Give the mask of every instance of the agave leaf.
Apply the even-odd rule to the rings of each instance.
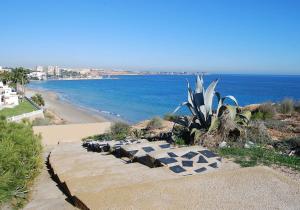
[[[213,81],[211,84],[210,84],[205,92],[204,97],[205,109],[207,110],[205,110],[207,114],[208,115],[212,115],[212,105],[213,99],[215,92],[215,88],[218,82],[218,80]]]
[[[223,99],[223,104],[226,98],[227,100],[227,98],[232,100],[234,102],[236,106],[239,106],[238,103],[237,99],[233,96],[231,95],[227,95],[229,96],[225,96]]]
[[[246,110],[246,111],[241,112],[243,113],[238,114],[238,117],[237,122],[241,124],[246,125],[248,124],[251,118],[251,111]]]
[[[174,115],[178,110],[184,106],[187,106],[193,115],[197,115],[197,114],[193,106],[188,102],[184,102],[178,106],[173,112]]]
[[[196,81],[196,86],[195,93],[203,93],[203,77],[202,74],[200,78],[198,74],[197,76]]]
[[[184,116],[185,117],[180,117],[175,120],[175,124],[176,123],[185,127],[189,127],[190,125],[190,119],[189,121],[188,117]]]
[[[193,107],[193,99],[194,101],[193,96],[193,92],[187,79],[188,93],[188,101]]]
[[[230,118],[233,120],[235,120],[237,112],[237,107],[236,106],[226,105],[225,107],[227,108],[225,109],[229,111]]]
[[[213,115],[211,122],[211,124],[208,130],[208,132],[210,132],[217,129],[219,125],[220,122],[219,121],[218,117],[214,116]]]
[[[223,104],[223,99],[221,98],[221,94],[219,92],[215,92],[215,96],[216,95],[218,100],[218,104],[216,112],[216,116],[219,116],[219,112],[221,107]]]

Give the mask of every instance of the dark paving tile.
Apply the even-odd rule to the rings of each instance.
[[[169,168],[169,169],[175,173],[181,173],[185,171],[187,171],[179,165],[176,165]]]
[[[191,151],[181,156],[182,158],[191,159],[197,155],[198,155],[198,153]]]
[[[185,160],[187,161],[182,161],[182,166],[185,167],[193,167],[193,161]]]
[[[158,146],[163,149],[170,148],[170,144],[163,144],[161,145]]]
[[[178,157],[175,153],[171,152],[166,153],[171,157]]]
[[[204,167],[202,167],[193,171],[197,172],[195,173],[200,173],[205,171],[208,170]]]
[[[142,147],[143,150],[148,153],[154,151],[155,151],[155,149],[149,146],[150,147]]]
[[[218,168],[217,162],[216,162],[209,164],[210,167],[214,168]]]
[[[198,159],[197,163],[208,163],[208,161],[201,155],[199,155],[199,159]]]
[[[200,153],[204,155],[204,156],[208,158],[216,157],[218,156],[214,153],[208,150],[203,150],[198,152],[200,152]]]
[[[177,160],[173,158],[170,158],[166,157],[164,158],[160,158],[157,160],[166,165],[177,162]]]
[[[133,156],[139,151],[137,150],[131,150],[133,151],[128,151],[129,154]]]

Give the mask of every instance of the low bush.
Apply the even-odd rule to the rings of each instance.
[[[146,129],[149,130],[159,129],[162,128],[163,125],[162,120],[162,119],[158,117],[155,117],[151,119],[148,123]]]
[[[163,119],[169,121],[174,122],[178,119],[178,115],[173,115],[175,114],[166,113],[168,114],[165,114]]]
[[[175,142],[175,144],[180,144],[178,145],[186,144],[190,144],[191,139],[190,137],[190,133],[189,129],[185,127],[180,125],[176,125],[176,127],[175,125],[172,132],[173,134],[173,138]]]
[[[175,146],[176,145],[180,145],[178,146],[182,145],[186,145],[185,140],[179,137],[175,136],[174,139]]]
[[[130,126],[128,124],[121,122],[118,122],[114,123],[111,127],[111,135],[112,135],[114,139],[119,140],[125,139],[127,135],[129,135],[130,130]]]
[[[251,119],[254,120],[262,120],[271,119],[276,113],[276,107],[270,102],[269,102],[260,105],[257,110],[253,111],[252,114]]]
[[[291,114],[294,110],[294,104],[295,104],[293,100],[291,99],[287,98],[285,99],[279,104],[278,111],[283,114]]]
[[[267,129],[263,122],[259,121],[253,121],[248,125],[250,126],[245,127],[245,135],[243,138],[242,144],[248,141],[250,141],[257,144],[266,144],[270,143],[271,139],[271,138],[268,133]]]
[[[31,125],[28,123],[10,123],[4,120],[0,120],[0,206],[4,203],[9,203],[15,208],[21,208],[27,198],[28,188],[38,173],[41,166],[42,160],[41,155],[42,149],[39,136],[34,135]]]
[[[33,96],[31,98],[32,101],[39,106],[45,106],[45,102],[42,96],[43,95],[36,93],[38,94],[36,94]]]
[[[87,137],[82,139],[82,141],[92,140],[97,141],[110,141],[114,139],[113,135],[110,133],[103,133],[105,134],[100,134]]]
[[[300,137],[296,137],[292,138],[286,139],[280,141],[274,142],[272,144],[274,148],[275,148],[279,151],[287,155],[290,155],[292,153],[297,156],[300,157]]]

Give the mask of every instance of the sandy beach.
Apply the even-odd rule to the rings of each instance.
[[[30,97],[35,94],[38,93],[42,95],[45,101],[45,108],[53,113],[63,120],[64,122],[68,124],[77,123],[91,123],[104,122],[113,121],[115,120],[105,118],[98,113],[87,110],[67,102],[67,101],[60,100],[57,94],[53,92],[26,88],[26,96]]]

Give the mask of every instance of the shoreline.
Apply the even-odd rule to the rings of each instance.
[[[64,123],[64,124],[85,123],[107,122],[111,122],[122,121],[121,119],[116,119],[112,117],[105,116],[100,113],[79,106],[70,102],[63,100],[60,99],[58,94],[52,91],[35,89],[26,87],[26,96],[30,97],[35,94],[38,93],[42,95],[44,99],[45,103],[45,109],[48,110],[61,119]]]

